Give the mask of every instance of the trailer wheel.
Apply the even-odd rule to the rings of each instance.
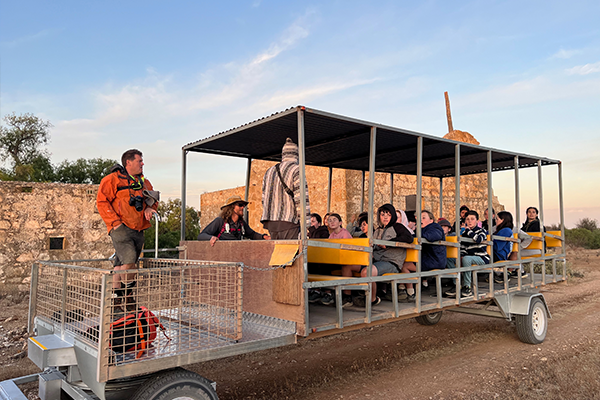
[[[160,373],[150,378],[140,386],[138,390],[132,398],[133,400],[218,400],[218,397],[210,382],[205,378],[195,373],[181,368],[175,369]]]
[[[431,313],[415,317],[415,319],[419,324],[424,325],[433,325],[437,324],[440,320],[442,316],[442,311],[438,311],[440,312]]]
[[[548,316],[546,308],[543,302],[540,298],[536,297],[531,300],[531,302],[528,315],[516,315],[515,318],[518,337],[522,342],[532,344],[538,344],[544,341],[547,332]]]

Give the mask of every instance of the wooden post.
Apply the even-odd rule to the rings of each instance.
[[[444,92],[445,98],[446,109],[448,126],[449,131],[447,132],[451,133],[453,130],[452,120],[451,115],[450,104],[449,99],[448,92]]]

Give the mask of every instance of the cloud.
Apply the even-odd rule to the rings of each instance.
[[[561,82],[550,76],[539,76],[531,79],[519,81],[505,85],[493,87],[483,91],[469,94],[465,96],[457,98],[454,102],[457,106],[467,109],[485,108],[490,109],[542,103],[561,99],[570,98],[600,95],[600,79],[589,79],[585,81]]]
[[[251,7],[254,8],[256,8],[260,6],[262,2],[262,0],[254,0],[252,3]]]
[[[579,49],[575,49],[567,50],[561,48],[561,49],[551,56],[550,59],[568,59],[576,55],[583,53],[583,51]]]
[[[597,63],[590,63],[580,66],[576,66],[572,68],[566,70],[567,74],[572,75],[588,75],[588,74],[600,72],[600,62],[595,62]]]
[[[24,36],[13,40],[0,43],[1,46],[11,48],[17,47],[25,43],[32,42],[45,37],[51,34],[60,30],[45,29],[34,34]]]

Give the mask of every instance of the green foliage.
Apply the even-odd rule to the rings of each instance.
[[[159,223],[159,227],[158,248],[173,248],[179,245],[181,228],[181,199],[170,199],[166,202],[160,200],[157,212],[161,219]],[[195,240],[200,232],[199,220],[199,216],[196,210],[191,207],[186,207],[186,227],[185,240]],[[155,223],[153,219],[152,225],[149,229],[145,231],[145,249],[151,249],[155,248]]]
[[[88,159],[81,158],[75,161],[71,161],[65,160],[58,165],[55,170],[55,181],[65,183],[74,183],[99,184],[101,180],[104,176],[108,175],[112,166],[118,162],[116,160],[104,159],[100,158]]]
[[[593,231],[583,228],[576,228],[574,229],[566,229],[565,232],[566,243],[571,246],[577,247],[581,247],[589,249],[600,249],[600,228]]]
[[[55,166],[51,163],[49,154],[44,147],[50,140],[49,130],[53,127],[49,121],[45,121],[32,114],[26,113],[18,116],[14,113],[4,117],[4,125],[0,126],[0,155],[5,161],[6,166],[0,169],[0,180],[24,181],[29,182],[53,182],[99,184],[102,178],[108,174],[110,169],[118,161],[99,158],[85,159],[81,158],[75,161],[66,160]]]
[[[49,121],[45,121],[30,113],[19,115],[13,113],[3,118],[4,123],[0,128],[0,154],[7,164],[9,168],[3,168],[0,175],[4,180],[40,181],[52,176],[47,166],[51,166],[49,159],[49,154],[44,147],[50,140],[49,130],[53,127]]]
[[[576,228],[582,229],[586,229],[593,232],[594,231],[598,230],[598,221],[594,219],[585,217],[587,218],[580,219],[576,224]]]

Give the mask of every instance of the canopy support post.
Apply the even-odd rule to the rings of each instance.
[[[365,188],[365,171],[362,171],[362,175],[361,194],[361,203],[360,212],[362,212],[364,211],[365,193],[364,186]]]
[[[422,172],[423,150],[423,137],[419,136],[417,139],[417,166],[416,199],[416,212],[415,210],[417,243],[421,246],[422,242],[421,232],[422,230],[421,224],[422,204]],[[418,251],[418,256],[417,260],[416,271],[419,276],[418,282],[416,288],[417,296],[416,294],[417,312],[421,313],[421,296],[422,292],[421,287],[421,271],[422,251]]]
[[[248,157],[247,162],[246,178],[245,187],[245,197],[244,199],[247,203],[249,200],[249,193],[250,183],[251,169],[252,159]],[[247,223],[248,220],[248,206],[244,207],[244,218]]]
[[[327,213],[331,212],[331,208],[332,188],[332,174],[333,170],[332,167],[329,167],[328,172],[328,182],[327,201]]]
[[[303,247],[305,247],[307,239],[306,212],[307,205],[306,200],[307,193],[306,192],[306,182],[305,159],[304,114],[304,110],[300,107],[297,114],[298,137],[299,159],[300,191],[301,202],[300,203],[300,229],[301,239],[303,243]]]
[[[181,195],[181,225],[180,240],[183,241],[185,240],[186,224],[186,184],[187,150],[182,149],[182,172]]]
[[[492,233],[494,224],[493,205],[493,200],[492,177],[492,151],[487,151],[487,187],[488,191],[487,195],[488,199],[488,233],[490,237],[494,234]],[[490,256],[490,263],[494,263],[493,254],[493,246]],[[490,283],[490,287],[493,287],[493,283]]]
[[[392,173],[390,173],[390,204],[394,205],[394,201],[393,203],[394,197],[394,174]]]
[[[370,142],[369,178],[369,188],[368,211],[368,229],[369,245],[372,249],[373,244],[374,206],[374,187],[375,181],[374,177],[375,173],[376,143],[376,139],[377,127],[371,127]],[[365,303],[367,310],[367,323],[371,323],[371,299],[373,287],[375,285],[370,285],[370,290],[367,291],[367,298],[365,299]],[[373,264],[372,257],[369,257],[369,264],[367,270],[367,277],[372,277],[372,266]],[[364,172],[363,170],[363,189],[364,187]]]

